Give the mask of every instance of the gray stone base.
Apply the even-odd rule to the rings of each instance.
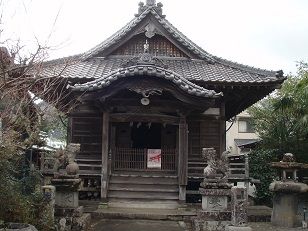
[[[227,225],[225,230],[228,231],[252,231],[251,227],[247,227],[249,226],[245,227],[233,226]]]
[[[88,229],[90,225],[91,219],[91,215],[88,213],[86,213],[81,216],[82,217],[77,217],[73,218],[72,225],[72,229],[70,230],[75,231],[84,231]]]
[[[275,192],[273,199],[273,208],[272,215],[271,219],[272,225],[280,227],[286,227],[290,228],[297,227],[301,227],[301,221],[297,219],[296,214],[297,216],[298,208],[298,194],[294,193],[293,194],[289,193],[285,193]]]
[[[3,228],[3,230],[1,227],[0,231],[37,231],[37,229],[33,226],[28,224],[18,223],[10,223],[7,228]]]
[[[56,207],[55,210],[55,216],[60,217],[81,217],[83,214],[84,209],[83,206],[80,206],[76,208],[62,208]]]
[[[89,228],[91,220],[91,214],[87,213],[85,213],[78,217],[57,217],[56,220],[57,224],[60,224],[60,220],[63,219],[65,219],[65,230],[74,231],[84,231],[88,229],[86,228]],[[58,225],[58,229],[60,226],[61,225]]]
[[[225,231],[226,226],[230,224],[230,221],[205,221],[197,218],[193,218],[192,221],[193,231]]]

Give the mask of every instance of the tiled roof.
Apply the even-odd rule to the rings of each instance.
[[[246,68],[239,68],[235,65],[226,65],[224,62],[212,64],[202,60],[194,60],[183,58],[174,59],[170,58],[161,59],[168,68],[168,70],[172,71],[190,81],[200,81],[208,83],[266,83],[275,82],[283,80],[283,77],[277,76],[277,72],[261,70],[254,70],[248,67]],[[88,79],[90,80],[107,77],[109,74],[122,68],[131,58],[126,56],[103,58],[93,58],[85,61],[81,60],[80,56],[76,56],[73,61],[64,61],[64,59],[60,61],[50,63],[43,68],[40,74],[43,76],[57,76],[61,74],[61,77],[73,79]]]
[[[190,40],[165,19],[161,11],[161,5],[147,3],[147,5],[141,5],[139,12],[136,17],[120,30],[103,42],[89,51],[79,55],[47,62],[41,73],[42,76],[57,76],[61,74],[60,76],[76,80],[74,82],[82,81],[83,82],[101,78],[107,78],[112,73],[117,71],[125,66],[125,64],[133,57],[125,56],[118,56],[96,57],[108,48],[120,42],[130,32],[137,28],[140,23],[147,15],[151,15],[167,32],[171,36],[184,47],[198,58],[194,59],[165,57],[159,57],[168,68],[167,69],[190,81],[199,81],[207,83],[216,83],[220,84],[229,83],[233,84],[281,83],[285,79],[282,72],[269,71],[247,66],[226,60],[209,54]]]
[[[144,65],[139,65],[122,68],[107,75],[92,81],[82,84],[76,84],[70,87],[75,91],[92,91],[101,89],[108,86],[113,82],[117,80],[122,78],[126,78],[138,76],[143,76],[143,77],[147,76],[156,77],[168,80],[172,82],[176,85],[181,89],[189,94],[201,97],[218,97],[222,94],[218,94],[212,90],[208,90],[193,83],[172,71],[159,67],[152,65],[146,65],[142,64]]]

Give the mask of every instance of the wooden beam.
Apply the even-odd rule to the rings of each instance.
[[[159,123],[176,124],[174,125],[179,124],[180,120],[180,118],[175,116],[164,115],[158,114],[149,114],[131,113],[114,113],[109,115],[112,122],[127,122],[131,121],[136,122],[155,122]]]
[[[179,133],[178,140],[179,138],[178,149],[179,154],[178,157],[178,168],[179,188],[179,200],[184,201],[186,200],[186,190],[188,171],[188,127],[185,118],[182,118],[179,125]]]
[[[108,166],[109,140],[109,113],[104,111],[102,121],[103,119],[102,126],[102,163],[101,182],[101,198],[107,198],[108,187],[109,173]]]

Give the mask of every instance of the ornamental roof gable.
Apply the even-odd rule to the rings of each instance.
[[[162,4],[158,3],[154,0],[147,0],[145,4],[140,1],[138,12],[132,20],[126,25],[110,37],[90,50],[83,54],[83,59],[87,60],[94,57],[105,57],[112,54],[122,47],[126,44],[133,42],[142,36],[149,42],[150,46],[154,43],[153,41],[159,37],[167,43],[170,43],[169,46],[171,50],[176,50],[176,54],[181,54],[180,57],[185,57],[199,59],[210,62],[214,62],[213,56],[194,43],[183,34],[168,21],[162,13]],[[165,56],[172,57],[176,56],[172,53],[164,52]],[[145,44],[145,40],[141,45]]]

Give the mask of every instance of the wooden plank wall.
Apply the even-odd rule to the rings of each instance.
[[[220,155],[221,136],[220,131],[221,133],[221,124],[219,120],[212,118],[214,119],[208,118],[210,119],[196,120],[189,120],[188,123],[189,136],[188,139],[188,172],[190,177],[199,176],[203,176],[203,170],[205,166],[205,162],[202,158],[202,148],[208,148],[212,147],[216,149],[218,155]]]
[[[93,160],[94,159],[101,160],[102,144],[102,118],[101,114],[97,108],[89,106],[80,106],[76,108],[70,116],[70,125],[69,130],[70,134],[68,135],[69,139],[68,142],[79,143],[81,144],[81,150],[79,154],[75,159],[89,159]]]

